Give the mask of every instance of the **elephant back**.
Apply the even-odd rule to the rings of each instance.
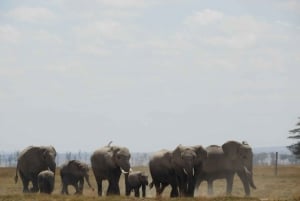
[[[80,161],[76,160],[72,160],[63,165],[61,170],[61,174],[71,173],[75,175],[81,176],[85,173],[89,171],[89,169],[88,165]]]
[[[224,153],[222,147],[217,145],[211,145],[207,147],[206,146],[207,155],[208,153],[208,158],[216,158],[223,157],[224,155]]]
[[[18,167],[22,172],[22,170],[39,169],[47,169],[47,165],[43,163],[42,155],[40,147],[30,146],[29,146],[21,152],[18,158]]]

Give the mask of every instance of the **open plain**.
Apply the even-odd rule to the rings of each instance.
[[[279,200],[300,200],[300,166],[280,166],[278,169],[278,175],[275,176],[273,167],[267,166],[256,166],[254,169],[254,179],[257,189],[251,191],[251,197],[247,198],[244,197],[244,193],[242,185],[237,176],[235,178],[232,196],[225,196],[225,180],[219,180],[214,183],[214,196],[210,198],[207,194],[207,187],[206,183],[202,183],[194,198],[181,198],[171,199],[168,197],[170,188],[166,188],[162,198],[155,198],[155,190],[147,188],[147,197],[144,199],[140,198],[145,201],[158,200],[172,200],[176,201],[179,200],[202,201],[223,200],[229,201],[252,200],[265,200],[263,201],[272,200],[272,201]],[[60,195],[61,187],[61,180],[59,176],[59,169],[57,169],[54,192],[50,195],[32,194],[23,194],[21,181],[19,180],[17,184],[14,184],[15,168],[0,168],[0,200],[11,201],[30,201],[34,200],[45,201],[55,201],[59,200],[68,201],[92,201],[97,200],[118,201],[122,200],[127,201],[136,200],[138,199],[133,197],[133,193],[130,197],[123,196],[125,191],[124,182],[124,176],[121,176],[120,187],[122,196],[110,197],[98,197],[96,191],[92,191],[85,183],[84,193],[80,196],[70,195],[71,196]],[[90,179],[92,184],[96,189],[96,183],[92,171],[90,171]],[[133,167],[134,170],[142,170],[149,174],[147,167]],[[69,191],[74,194],[74,189],[69,185]],[[104,189],[106,189],[107,182],[104,182]],[[151,182],[151,176],[149,176],[149,182]]]

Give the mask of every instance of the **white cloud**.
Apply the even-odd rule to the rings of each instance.
[[[40,7],[18,7],[8,12],[8,16],[12,17],[18,20],[26,22],[36,22],[46,20],[51,20],[56,18],[55,14],[53,12],[46,8]]]
[[[79,47],[79,51],[80,51],[87,54],[91,54],[97,56],[110,56],[112,54],[111,51],[106,48],[92,44],[90,45],[83,45]]]
[[[98,21],[92,22],[86,25],[74,27],[76,28],[74,29],[79,36],[87,38],[93,38],[114,39],[120,38],[123,35],[121,34],[123,29],[120,23],[116,21],[110,20],[101,20],[103,21]]]
[[[147,1],[143,0],[98,0],[98,2],[108,6],[115,7],[119,7],[124,8],[145,7],[148,3],[149,5],[149,1],[147,4]]]
[[[19,31],[17,29],[10,25],[3,25],[1,26],[0,24],[0,42],[17,43],[19,40],[21,35]]]
[[[218,11],[210,10],[206,9],[206,10],[197,12],[196,14],[189,16],[185,19],[183,23],[186,27],[184,28],[185,32],[182,32],[185,38],[191,41],[195,44],[195,40],[197,45],[206,44],[204,45],[209,45],[232,48],[247,48],[256,45],[269,29],[269,25],[266,23],[257,20],[251,16],[232,16],[226,15]],[[211,25],[209,26],[202,26],[204,25]]]
[[[276,6],[280,9],[282,9],[282,8],[287,10],[300,12],[300,1],[298,0],[286,0],[282,1],[276,2]]]
[[[38,40],[40,42],[50,44],[61,44],[63,41],[58,35],[51,33],[45,30],[39,30],[35,32],[34,31],[33,36],[34,40]]]
[[[207,9],[205,9],[205,10],[197,12],[191,16],[187,17],[187,18],[184,23],[191,26],[206,25],[212,24],[217,22],[223,19],[223,15],[224,14],[218,11]]]

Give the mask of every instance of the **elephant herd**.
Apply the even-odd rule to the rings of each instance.
[[[194,146],[185,146],[179,145],[173,150],[161,150],[154,153],[150,159],[149,166],[152,181],[149,185],[150,188],[155,187],[156,196],[160,198],[166,186],[171,185],[170,197],[193,197],[195,190],[199,188],[201,182],[206,181],[208,184],[208,194],[213,194],[213,181],[217,179],[226,179],[226,193],[231,195],[234,175],[237,174],[243,185],[246,197],[250,195],[250,187],[256,188],[253,181],[253,170],[252,165],[253,155],[251,147],[245,142],[229,141],[220,146],[216,145],[212,145],[205,148],[200,145]],[[136,197],[140,196],[140,187],[142,190],[142,196],[146,197],[146,187],[148,184],[148,177],[145,173],[138,171],[132,171],[130,163],[130,153],[127,147],[113,146],[108,145],[98,149],[91,156],[91,165],[97,185],[97,191],[99,196],[103,196],[102,181],[107,180],[109,184],[105,195],[120,195],[119,181],[122,173],[125,175],[125,193],[128,197],[133,190]],[[54,186],[54,182],[56,166],[55,160],[56,156],[56,150],[51,146],[39,146],[41,147],[30,146],[21,152],[19,156],[16,171],[15,182],[18,182],[18,176],[20,176],[23,186],[23,192],[33,192],[52,193]],[[94,190],[89,179],[89,166],[83,162],[76,160],[72,160],[67,162],[60,167],[60,175],[62,183],[61,194],[69,194],[68,189],[68,185],[72,185],[75,189],[77,194],[83,194],[84,178],[92,190]],[[33,184],[29,190],[29,182]]]

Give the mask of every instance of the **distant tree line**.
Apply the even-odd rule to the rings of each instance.
[[[90,159],[91,153],[79,151],[78,152],[74,152],[58,153],[56,158],[56,162],[58,167],[60,166],[67,161],[76,159],[84,162],[88,164],[90,164]],[[261,153],[254,154],[253,160],[253,164],[256,165],[274,165],[275,163],[275,154],[274,152],[268,153],[263,152]],[[19,152],[8,153],[0,152],[0,167],[15,167],[17,163],[17,159],[19,155]],[[132,166],[147,166],[152,153],[132,153],[131,159],[130,162]],[[295,155],[291,154],[279,154],[278,160],[278,164],[281,165],[300,164],[300,159],[298,159]]]
[[[299,121],[296,125],[296,128],[293,129],[289,131],[290,136],[288,138],[293,139],[297,139],[299,140],[295,143],[289,146],[286,147],[299,159],[300,159],[300,120]],[[298,119],[300,119],[300,118],[299,116]]]

